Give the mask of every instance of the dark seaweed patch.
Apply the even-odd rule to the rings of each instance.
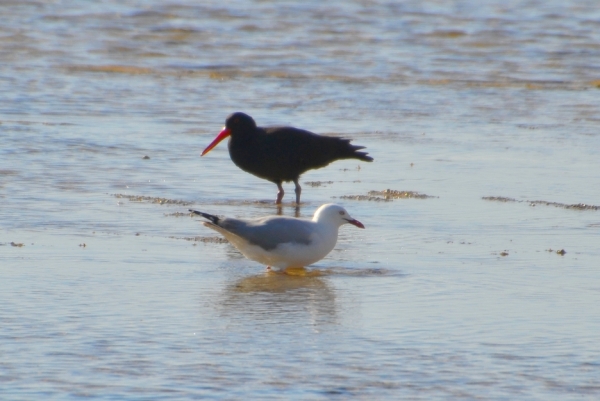
[[[404,191],[387,189],[382,191],[369,191],[367,195],[348,195],[340,196],[340,199],[344,199],[364,201],[382,201],[386,202],[391,201],[395,199],[419,199],[436,198],[438,197],[420,193],[413,191]]]
[[[517,200],[512,198],[504,197],[491,196],[489,197],[482,197],[483,200],[503,202],[527,203],[531,206],[542,205],[558,207],[566,209],[583,210],[599,210],[600,206],[594,205],[590,205],[582,203],[574,204],[569,204],[539,200],[529,201],[531,200]]]
[[[170,204],[184,206],[190,205],[193,203],[188,201],[169,199],[165,198],[145,196],[131,195],[117,194],[113,194],[114,197],[122,199],[127,199],[132,202],[141,202],[161,204],[161,205],[166,204]]]
[[[304,184],[312,187],[318,187],[322,185],[333,184],[333,181],[311,181],[307,182],[304,182]]]
[[[192,242],[213,243],[228,243],[229,241],[223,237],[213,236],[208,237],[208,236],[183,237],[172,237],[174,236],[168,238],[176,239],[180,239]]]

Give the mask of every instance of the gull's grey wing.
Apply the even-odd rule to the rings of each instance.
[[[246,240],[250,243],[258,246],[266,250],[271,250],[284,243],[294,243],[306,245],[310,244],[312,239],[311,236],[314,232],[314,223],[311,221],[279,216],[272,216],[253,220],[244,220],[228,218],[218,220],[218,226]]]

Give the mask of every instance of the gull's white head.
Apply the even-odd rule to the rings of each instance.
[[[356,226],[360,228],[365,228],[363,224],[357,220],[351,217],[349,213],[342,207],[336,204],[325,204],[318,208],[314,215],[312,220],[317,223],[321,223],[325,222],[329,224],[334,225],[338,227],[344,224],[348,223]]]

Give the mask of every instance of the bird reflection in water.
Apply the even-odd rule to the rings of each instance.
[[[300,212],[300,206],[301,205],[297,204],[293,206],[294,210],[294,217],[298,218],[302,217],[302,216]],[[280,216],[285,214],[283,212],[283,208],[282,204],[276,204],[276,212],[275,214]]]
[[[264,322],[280,324],[290,322],[299,322],[303,320],[312,325],[318,325],[337,324],[335,293],[323,278],[327,274],[327,270],[309,269],[297,269],[289,275],[282,272],[268,272],[241,278],[225,288],[221,305],[223,316],[244,320],[249,317],[254,321],[259,320]]]

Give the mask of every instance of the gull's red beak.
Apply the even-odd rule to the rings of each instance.
[[[230,136],[231,132],[229,128],[224,128],[212,142],[205,148],[201,154],[202,157],[206,154],[220,143],[221,141]]]
[[[346,219],[347,222],[351,224],[363,229],[365,228],[363,224],[359,221],[355,219]]]

